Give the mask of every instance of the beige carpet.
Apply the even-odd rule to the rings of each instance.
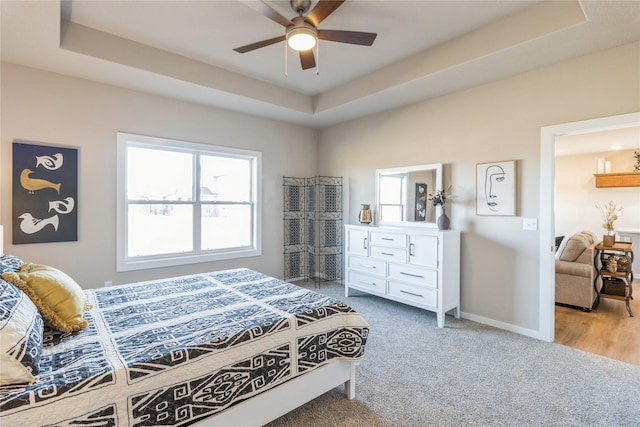
[[[323,283],[318,291],[344,300],[363,315],[372,327],[364,359],[357,369],[356,399],[351,401],[337,388],[271,423],[269,427],[332,426],[584,426],[640,426],[640,367],[609,359],[556,344],[536,340],[447,315],[444,329],[437,328],[435,314],[372,296],[343,297],[343,287]]]

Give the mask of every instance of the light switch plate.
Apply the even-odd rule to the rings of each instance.
[[[537,218],[523,218],[523,230],[537,230]]]

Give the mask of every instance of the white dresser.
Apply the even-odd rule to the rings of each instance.
[[[436,229],[412,227],[386,227],[345,225],[345,264],[346,268],[345,295],[349,297],[349,289],[354,289],[428,310],[437,313],[437,327],[443,327],[445,313],[453,310],[456,318],[460,316],[460,232],[456,230],[440,231]]]

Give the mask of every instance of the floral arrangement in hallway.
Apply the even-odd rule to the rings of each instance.
[[[618,220],[624,207],[618,206],[611,201],[610,200],[607,204],[602,206],[596,205],[596,208],[600,209],[601,214],[603,221],[602,227],[607,230],[608,234],[614,234],[614,224],[616,220]]]

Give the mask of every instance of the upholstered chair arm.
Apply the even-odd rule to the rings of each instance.
[[[593,261],[595,249],[594,250],[596,243],[592,244],[586,249],[584,251],[576,260],[577,264],[578,263],[593,265]]]
[[[592,264],[588,264],[576,262],[556,261],[555,266],[555,270],[556,274],[562,274],[581,277],[592,278],[595,269],[593,268]]]

